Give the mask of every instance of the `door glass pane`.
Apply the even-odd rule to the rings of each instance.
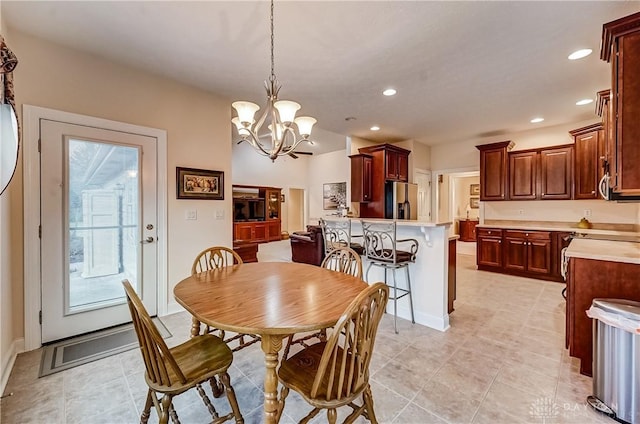
[[[139,197],[139,147],[134,147],[69,138],[67,146],[67,211],[68,234],[67,238],[68,278],[66,282],[66,313],[70,314],[124,302],[125,298],[121,281],[126,278],[135,286],[138,279],[138,250],[140,238]]]

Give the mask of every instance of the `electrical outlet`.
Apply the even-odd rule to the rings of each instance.
[[[185,211],[185,219],[188,220],[197,220],[197,210],[189,210]]]
[[[588,217],[592,215],[592,210],[590,209],[585,209],[583,212],[583,216],[586,217]]]
[[[518,209],[517,211],[518,215],[524,215],[525,212],[524,209]]]

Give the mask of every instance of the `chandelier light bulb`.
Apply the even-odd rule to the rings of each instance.
[[[279,100],[274,103],[274,107],[278,110],[281,122],[282,122],[286,125],[290,125],[294,120],[296,112],[301,108],[300,104],[292,101],[286,100]]]
[[[315,118],[307,116],[302,116],[295,119],[295,123],[298,127],[298,131],[302,137],[306,138],[310,136],[313,126],[317,121]]]
[[[238,114],[238,118],[241,123],[253,123],[255,113],[261,108],[256,104],[251,102],[243,101],[237,101],[231,104]]]
[[[231,121],[236,127],[239,134],[240,135],[244,137],[250,135],[249,131],[243,125],[238,117],[234,117]]]

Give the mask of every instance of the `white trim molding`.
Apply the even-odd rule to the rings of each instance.
[[[24,341],[23,337],[18,339],[14,340],[10,346],[9,351],[6,358],[3,356],[1,367],[2,371],[1,373],[0,388],[0,393],[4,393],[7,383],[18,354],[24,352]]]
[[[40,222],[40,170],[38,146],[40,136],[40,123],[43,119],[130,133],[157,138],[157,176],[158,256],[157,260],[158,272],[158,315],[166,315],[168,310],[167,280],[167,130],[146,127],[24,104],[23,109],[23,147],[24,213],[24,323],[25,327],[24,348],[29,351],[41,347],[41,329],[39,321],[39,314],[41,309],[40,250],[39,228]]]

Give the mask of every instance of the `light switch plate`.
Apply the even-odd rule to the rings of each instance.
[[[223,209],[220,209],[216,210],[216,218],[217,220],[221,220],[224,219],[224,211]]]
[[[197,220],[197,210],[189,210],[185,211],[185,219],[188,220]]]

